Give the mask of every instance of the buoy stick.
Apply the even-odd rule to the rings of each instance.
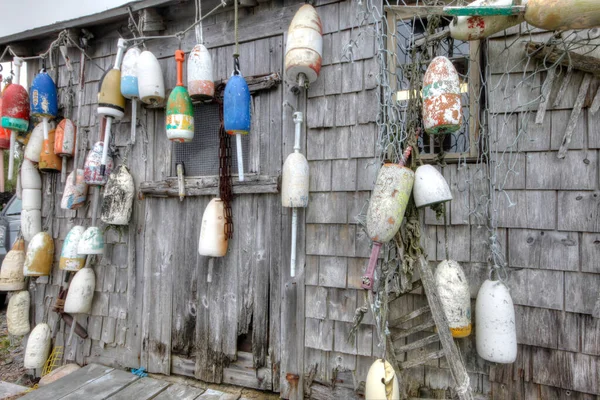
[[[238,168],[239,182],[244,181],[244,169],[243,164],[242,143],[242,138],[240,133],[236,134],[236,146],[237,154]]]
[[[185,196],[185,187],[184,174],[183,163],[178,163],[177,166],[178,189],[180,202],[181,200],[182,202]]]
[[[378,242],[374,242],[367,270],[363,276],[361,286],[364,289],[370,290],[373,288],[374,278],[374,274],[377,263],[378,258],[382,244]]]
[[[67,157],[63,155],[62,160],[61,179],[61,183],[65,183],[66,182],[67,170]]]
[[[76,132],[74,145],[75,149],[74,158],[74,170],[77,171],[73,175],[73,185],[77,185],[77,175],[79,152],[79,148],[78,144],[81,133],[80,129],[81,123],[82,112],[82,108],[84,89],[84,79],[85,57],[85,53],[82,49],[80,57],[80,71],[79,82],[78,101],[78,105],[76,127]]]
[[[4,192],[5,187],[4,168],[4,160],[3,158],[1,163],[0,161],[0,192]],[[4,155],[4,151],[2,154]]]
[[[71,327],[67,343],[67,346],[70,346],[75,329],[75,328],[77,324],[76,316],[74,313],[72,316],[73,320],[71,324]]]
[[[137,99],[133,98],[135,99],[132,99],[132,110],[131,131],[131,145],[135,144],[136,136],[137,115]]]
[[[292,224],[291,247],[291,259],[290,276],[295,278],[296,262],[296,255],[297,233],[297,229],[298,211],[295,206],[292,210]]]
[[[8,178],[10,181],[13,177],[14,163],[14,154],[16,142],[16,138],[17,132],[13,130],[11,130],[10,142],[9,157]]]
[[[47,117],[43,117],[43,124],[44,140],[48,140],[49,130],[49,118]]]
[[[107,118],[104,139],[104,143],[101,161],[100,175],[104,176],[106,171],[106,165],[108,152],[108,148],[110,144],[111,129],[113,120],[113,117],[107,115],[106,120]]]
[[[210,283],[212,282],[213,269],[214,265],[214,258],[212,257],[210,257],[208,263],[208,269],[207,278],[207,282]]]
[[[97,213],[99,198],[100,191],[100,187],[98,186],[94,186],[93,188],[94,192],[92,202],[92,226],[96,226]]]

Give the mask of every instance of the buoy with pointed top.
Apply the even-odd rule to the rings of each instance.
[[[122,165],[110,175],[104,191],[104,196],[101,211],[101,219],[104,223],[112,225],[128,225],[132,213],[135,188],[133,179],[126,166]]]
[[[472,328],[471,321],[471,308],[469,284],[465,274],[460,265],[455,260],[444,260],[437,266],[434,277],[436,289],[453,338],[463,338],[469,336]]]
[[[125,99],[121,93],[120,84],[121,86],[121,73],[120,68],[123,57],[124,51],[126,47],[124,39],[119,38],[117,48],[118,48],[115,63],[112,69],[106,72],[100,83],[98,94],[98,115],[106,117],[106,123],[104,135],[104,143],[100,167],[99,175],[105,175],[106,165],[108,157],[108,150],[110,146],[111,131],[112,125],[114,119],[121,119],[124,115],[125,103]]]
[[[505,16],[501,15],[485,16],[473,15],[475,16],[457,16],[450,24],[450,34],[452,38],[464,41],[471,41],[484,39],[494,34],[519,24],[524,21],[523,15],[513,15]],[[507,6],[513,4],[513,0],[477,0],[468,4],[469,7],[492,6]]]
[[[29,139],[25,148],[24,154],[24,158],[34,163],[39,163],[44,143],[43,124],[39,122],[34,128],[29,136]],[[54,122],[50,121],[48,130],[54,130]]]
[[[209,203],[203,213],[199,242],[198,251],[200,255],[212,257],[222,257],[226,255],[228,246],[228,238],[225,232],[226,219],[225,217],[224,202],[219,198],[213,198]]]
[[[158,105],[165,101],[165,93],[164,80],[161,67],[156,57],[149,51],[143,51],[139,57],[137,65],[137,73],[139,93],[140,100],[145,104],[154,105]]]
[[[224,129],[228,134],[236,136],[237,163],[238,169],[239,181],[244,181],[244,172],[242,146],[242,140],[241,136],[249,133],[251,125],[251,100],[249,88],[244,78],[237,68],[226,84],[223,103],[223,107]]]
[[[171,92],[168,99],[166,113],[166,133],[169,140],[177,142],[187,142],[192,141],[194,134],[194,112],[192,102],[187,90],[183,85],[183,71],[184,53],[180,50],[176,50],[175,55],[175,59],[177,63],[177,85]]]
[[[415,173],[415,178],[413,190],[413,194],[415,205],[419,208],[427,206],[431,206],[452,200],[452,196],[451,191],[447,182],[439,171],[431,165],[426,164],[418,167]]]
[[[56,85],[44,67],[34,78],[30,88],[31,116],[41,118],[43,126],[44,140],[48,140],[49,128],[48,122],[56,117],[58,113],[58,99]]]
[[[12,179],[14,166],[14,157],[17,132],[27,132],[29,128],[30,106],[28,92],[18,83],[20,79],[20,68],[23,62],[22,58],[16,57],[12,60],[15,67],[15,72],[14,83],[9,84],[4,90],[3,95],[2,107],[0,111],[1,118],[0,123],[1,127],[11,130],[10,143],[10,152],[8,174],[8,179]]]
[[[104,252],[104,239],[103,234],[99,227],[91,226],[85,230],[78,244],[77,253],[81,255],[102,255]]]
[[[452,133],[460,129],[462,122],[462,108],[459,76],[451,61],[447,57],[439,56],[433,59],[428,67],[423,79],[423,122],[425,131],[431,135]]]
[[[95,286],[95,275],[92,268],[83,268],[76,273],[69,285],[69,289],[65,300],[64,309],[64,313],[75,314],[89,314],[91,310]]]
[[[195,100],[209,100],[213,98],[215,88],[213,78],[213,69],[212,60],[209,50],[201,43],[195,45],[191,51],[188,59],[187,66],[188,88],[191,98]]]
[[[295,112],[293,115],[293,120],[295,124],[295,136],[294,153],[291,153],[286,159],[283,167],[282,180],[282,207],[292,207],[291,259],[290,264],[290,276],[295,277],[296,256],[297,226],[298,207],[303,208],[308,207],[309,183],[309,165],[304,155],[300,153],[300,144],[301,128],[303,120],[303,112]]]
[[[141,51],[139,48],[134,46],[128,49],[124,56],[121,68],[121,92],[124,97],[131,100],[132,104],[131,127],[131,143],[135,143],[137,119],[137,107],[139,99],[139,93],[137,73],[137,66]]]
[[[365,400],[400,400],[399,383],[395,371],[390,363],[382,359],[377,359],[371,366],[368,372],[365,384]]]
[[[13,291],[24,290],[26,286],[23,273],[23,266],[25,259],[25,244],[23,239],[20,238],[16,240],[11,249],[4,258],[0,271],[0,291]]]
[[[33,369],[42,368],[47,360],[50,351],[51,343],[51,331],[49,325],[45,323],[39,323],[32,331],[28,339],[24,357],[24,368]]]
[[[68,232],[64,240],[64,241],[59,262],[59,268],[63,270],[72,271],[78,271],[84,267],[87,255],[78,253],[78,245],[85,231],[83,226],[76,225]]]
[[[97,142],[89,152],[86,158],[84,166],[84,180],[86,184],[102,186],[106,184],[108,177],[112,171],[114,165],[112,156],[109,151],[107,154],[105,175],[101,173],[101,165],[102,153],[105,146],[103,142]]]
[[[54,257],[54,243],[52,237],[46,232],[43,231],[36,234],[31,240],[28,246],[23,269],[24,276],[31,276],[35,277],[40,276],[46,276],[50,275],[51,270]]]
[[[85,182],[83,169],[78,169],[71,172],[68,177],[61,201],[61,208],[67,210],[74,210],[83,206],[87,198],[88,186]],[[73,175],[77,173],[76,182],[77,183],[73,184]]]
[[[67,171],[67,157],[73,157],[75,152],[76,134],[76,126],[70,119],[64,118],[58,125],[55,131],[54,152],[56,155],[62,157],[61,178],[61,182],[65,182]]]
[[[21,230],[24,238],[26,242],[31,242],[35,235],[41,232],[42,225],[41,218],[41,210],[22,210],[21,215]]]
[[[30,295],[28,291],[24,290],[13,294],[10,298],[6,313],[7,321],[7,326],[9,334],[15,336],[22,336],[27,335],[30,331],[29,317],[30,299]]]
[[[285,71],[287,80],[294,85],[298,84],[300,75],[303,75],[307,78],[309,83],[316,81],[320,72],[322,60],[323,35],[320,17],[313,6],[305,4],[298,10],[293,18],[288,30],[285,59]]]
[[[56,129],[51,129],[48,134],[48,138],[44,140],[41,153],[40,154],[39,169],[43,172],[60,172],[62,168],[62,162],[60,158],[54,151]]]

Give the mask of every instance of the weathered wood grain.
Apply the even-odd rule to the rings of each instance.
[[[317,349],[325,351],[333,351],[334,329],[334,321],[327,319],[315,319],[306,317],[305,340],[304,345],[309,348]]]
[[[243,183],[236,180],[232,183],[233,194],[240,194],[279,193],[279,176],[251,176],[245,176]],[[179,197],[177,178],[168,178],[161,181],[148,181],[140,183],[140,192],[146,196],[165,197]],[[185,178],[186,197],[191,196],[218,195],[218,177],[203,177],[201,178]]]
[[[584,103],[592,78],[591,74],[586,74],[581,84],[570,118],[559,149],[558,156],[559,160],[565,158],[571,141],[572,136],[575,131],[579,117],[581,113]]]
[[[84,398],[91,400],[97,400],[104,399],[118,392],[132,383],[139,379],[139,377],[128,372],[117,370],[113,370],[107,374],[96,379],[84,386],[62,398],[66,400],[72,400]]]
[[[565,311],[576,312],[586,314],[592,314],[595,304],[595,299],[598,293],[598,288],[600,284],[600,275],[575,272],[565,272]]]
[[[161,400],[192,400],[198,398],[204,391],[204,390],[189,386],[177,384],[173,384],[166,388],[165,390],[161,392],[155,397],[152,399]]]
[[[565,287],[563,275],[567,273],[560,271],[529,269],[521,270],[511,271],[509,278],[506,283],[509,287],[514,304],[516,304],[560,310],[563,310]]]
[[[147,378],[142,378],[132,383],[118,392],[107,398],[111,400],[128,400],[134,398],[141,400],[151,399],[169,386],[168,382],[163,381],[145,377]]]
[[[527,53],[534,58],[542,60],[549,65],[554,64],[559,64],[593,74],[597,75],[600,74],[600,60],[594,57],[582,55],[566,50],[561,49],[551,46],[547,46],[543,43],[529,42],[525,44],[525,46]]]
[[[600,196],[598,192],[593,192],[587,191],[583,192],[579,191],[558,191],[558,203],[557,207],[558,215],[557,229],[564,231],[600,232],[600,216],[599,212]]]
[[[539,348],[532,348],[532,378],[533,382],[549,386],[573,390],[591,394],[598,394],[600,391],[598,380],[598,358],[582,354]]]
[[[564,232],[509,229],[508,238],[509,267],[547,269],[569,271],[578,271],[580,262],[579,253],[579,235],[575,233]]]

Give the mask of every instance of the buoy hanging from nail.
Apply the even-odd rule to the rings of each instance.
[[[17,132],[27,132],[29,128],[30,109],[29,96],[26,90],[19,84],[20,74],[20,70],[23,60],[17,57],[12,60],[15,67],[15,74],[14,83],[9,84],[4,90],[3,95],[2,108],[0,112],[1,116],[0,125],[4,128],[11,130],[9,164],[8,175],[8,179],[12,179],[14,166],[14,157]]]
[[[225,130],[228,134],[236,136],[237,163],[238,169],[239,181],[244,181],[244,171],[242,147],[242,135],[248,135],[251,125],[251,98],[249,88],[245,80],[239,70],[239,60],[234,57],[234,72],[226,84],[223,103],[224,107],[224,126]]]
[[[134,194],[135,190],[133,178],[126,166],[122,165],[114,171],[110,175],[104,191],[104,196],[101,211],[101,220],[105,223],[111,225],[128,225],[132,214]]]
[[[303,112],[295,112],[293,116],[293,120],[295,124],[295,136],[294,153],[291,153],[286,159],[283,167],[282,178],[282,207],[292,207],[291,257],[290,264],[290,276],[295,277],[297,231],[298,207],[303,208],[308,207],[309,183],[309,165],[305,157],[300,151],[300,144],[301,128],[303,120]]]
[[[62,168],[62,161],[58,155],[54,153],[55,137],[56,129],[51,129],[48,134],[48,138],[44,140],[41,153],[40,154],[40,160],[38,166],[41,172],[60,172]]]
[[[213,78],[213,69],[212,60],[209,50],[201,43],[195,45],[189,55],[187,65],[188,88],[191,99],[205,101],[213,98],[215,89]]]
[[[472,41],[484,39],[494,34],[519,24],[524,21],[523,15],[502,15],[484,16],[475,15],[471,16],[457,16],[450,24],[450,34],[452,38],[464,41]],[[476,8],[483,6],[508,6],[513,4],[513,0],[478,0],[468,4],[468,7]]]
[[[164,102],[165,98],[165,91],[164,80],[161,67],[156,57],[150,51],[143,51],[139,57],[137,65],[137,73],[139,93],[140,100],[144,103],[155,106]]]
[[[425,164],[417,168],[415,174],[415,178],[413,190],[413,194],[415,205],[419,208],[427,206],[431,206],[452,200],[452,196],[451,191],[447,182],[440,172],[436,168],[431,165]]]
[[[451,61],[447,57],[439,56],[432,60],[423,78],[423,122],[425,131],[431,135],[452,133],[460,129],[462,122],[462,108],[459,77],[457,72]]]
[[[124,97],[131,100],[132,104],[131,127],[131,143],[135,143],[137,119],[137,107],[139,99],[139,92],[137,70],[138,61],[142,51],[137,47],[130,47],[125,54],[121,68],[121,92]]]
[[[380,249],[383,243],[390,241],[396,234],[401,226],[412,190],[414,181],[414,171],[404,166],[412,148],[408,147],[404,154],[403,161],[398,164],[387,163],[382,166],[378,174],[375,185],[369,203],[366,221],[366,227],[368,235],[373,242],[373,246],[368,266],[361,287],[369,290],[373,288],[374,280],[374,273]]]
[[[64,183],[67,171],[67,158],[74,156],[76,139],[76,126],[70,119],[64,118],[58,125],[55,131],[54,152],[56,155],[62,158],[61,177],[61,181]]]
[[[491,362],[507,364],[515,362],[517,355],[517,341],[514,306],[508,287],[501,281],[485,280],[479,290],[476,302],[476,346],[478,355],[482,358]]]
[[[225,232],[225,227],[226,223],[224,202],[219,198],[213,198],[209,203],[203,213],[199,242],[198,251],[200,255],[212,257],[222,257],[226,255],[228,246],[228,238]]]
[[[26,258],[24,264],[24,276],[31,276],[35,277],[40,276],[49,276],[51,271],[54,257],[54,243],[52,238],[48,232],[38,232],[32,239],[27,247]]]
[[[85,182],[84,173],[84,169],[78,169],[71,172],[68,177],[61,201],[61,208],[67,210],[75,210],[84,205],[87,198],[88,186]],[[77,175],[74,184],[73,181],[73,175]]]
[[[83,268],[76,273],[69,285],[69,289],[64,304],[64,312],[71,314],[89,314],[91,311],[92,303],[96,281],[94,271],[90,268]]]
[[[14,336],[22,336],[27,335],[30,331],[29,315],[30,303],[30,295],[28,291],[24,290],[13,294],[10,298],[6,313],[8,333]]]
[[[323,43],[322,34],[322,24],[319,16],[314,7],[308,4],[304,4],[295,14],[289,26],[286,46],[285,63],[285,71],[287,80],[294,85],[299,83],[299,75],[304,75],[308,80],[309,84],[317,80],[321,68]]]
[[[194,112],[192,103],[188,91],[183,85],[183,64],[185,57],[183,51],[177,49],[175,53],[175,58],[177,65],[177,84],[170,93],[167,104],[166,115],[166,133],[169,140],[176,142],[191,142],[194,136]]]
[[[23,238],[18,238],[13,245],[11,249],[4,258],[0,271],[0,291],[17,291],[26,289],[26,285],[23,273],[23,267],[25,259],[25,244]]]
[[[49,121],[57,117],[58,111],[58,99],[56,85],[44,67],[40,71],[34,78],[30,88],[31,116],[39,118],[42,120],[43,131],[44,135],[44,140],[48,140],[49,130]]]
[[[444,260],[437,266],[434,277],[436,289],[453,338],[463,338],[469,336],[472,328],[471,321],[471,308],[469,284],[465,274],[458,262],[451,260]]]
[[[377,359],[371,366],[368,372],[365,384],[365,400],[400,400],[399,383],[395,371],[390,363],[382,359]]]
[[[49,355],[51,344],[51,330],[47,323],[39,323],[32,331],[28,339],[24,357],[24,368],[31,369],[37,369],[43,367]]]
[[[78,245],[85,231],[83,226],[76,225],[68,232],[64,240],[64,241],[59,262],[59,268],[63,270],[72,271],[78,271],[84,267],[87,256],[84,254],[78,254]]]

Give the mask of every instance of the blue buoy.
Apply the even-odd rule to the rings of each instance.
[[[55,118],[58,112],[58,102],[56,85],[44,67],[34,78],[30,88],[30,94],[31,116],[41,118],[43,122],[44,132],[44,140],[48,140],[48,124],[49,120]]]
[[[250,92],[247,84],[244,78],[240,75],[232,75],[226,86],[224,96],[224,127],[227,133],[231,135],[240,134],[249,134],[251,122],[250,109]]]

